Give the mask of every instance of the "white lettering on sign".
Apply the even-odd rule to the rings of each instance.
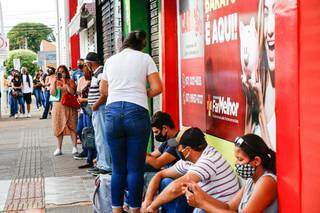
[[[227,98],[220,96],[213,96],[213,100],[212,109],[213,112],[219,114],[232,116],[237,117],[238,114],[239,104],[238,102],[231,101],[231,98],[229,97],[225,97]]]
[[[239,14],[235,13],[227,16],[219,17],[219,19],[215,19],[212,21],[206,21],[205,24],[205,41],[206,45],[209,45],[227,42],[237,40],[238,38],[238,15]]]
[[[200,76],[186,76],[185,79],[185,86],[202,86],[202,77]]]
[[[203,104],[204,96],[200,94],[186,93],[184,96],[184,102],[187,103],[199,104]]]

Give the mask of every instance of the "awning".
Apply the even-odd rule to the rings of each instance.
[[[69,36],[71,37],[75,34],[76,34],[89,27],[87,23],[92,19],[95,17],[95,2],[92,0],[84,0],[80,8],[79,6],[77,12],[74,16],[68,25],[69,32]]]

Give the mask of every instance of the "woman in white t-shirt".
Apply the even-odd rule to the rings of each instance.
[[[22,89],[24,100],[27,106],[27,117],[30,118],[31,116],[30,111],[30,107],[32,100],[33,86],[32,77],[28,72],[27,68],[26,67],[22,67],[21,69],[22,77],[22,81],[23,85]]]
[[[143,31],[134,31],[129,34],[127,39],[124,41],[121,52],[109,58],[105,63],[103,75],[100,85],[100,91],[102,95],[108,96],[106,106],[106,137],[111,151],[112,159],[112,200],[113,212],[122,212],[123,200],[125,187],[127,187],[129,194],[129,202],[130,212],[140,212],[142,200],[143,182],[143,171],[145,159],[145,154],[150,133],[150,119],[148,109],[148,99],[158,95],[162,92],[162,84],[155,63],[149,55],[142,52],[146,43],[146,33]],[[149,82],[149,89],[145,88]]]

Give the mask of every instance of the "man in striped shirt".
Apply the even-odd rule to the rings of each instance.
[[[142,208],[144,212],[152,212],[156,210],[161,206],[167,212],[183,212],[177,209],[173,210],[172,206],[179,206],[180,204],[176,203],[173,205],[171,204],[175,202],[187,202],[180,199],[183,194],[183,189],[187,183],[194,182],[198,183],[201,189],[213,197],[221,201],[226,202],[232,199],[236,194],[240,188],[239,182],[230,165],[216,149],[207,144],[205,137],[201,130],[198,128],[188,128],[188,129],[181,130],[176,139],[177,151],[181,159],[172,167],[161,171],[154,176],[149,185],[145,199]],[[165,187],[158,196],[154,199],[157,192],[165,178],[171,178],[175,180]]]
[[[105,120],[104,116],[105,108],[105,104],[107,99],[108,98],[100,94],[99,87],[102,76],[103,70],[103,66],[99,62],[99,58],[97,54],[93,52],[89,52],[86,57],[86,64],[93,73],[89,90],[88,97],[88,103],[91,107],[93,112],[92,115],[92,123],[94,128],[95,136],[95,142],[97,153],[97,166],[87,171],[93,174],[93,175],[106,174],[111,172],[111,155],[109,147],[106,140],[105,133]]]

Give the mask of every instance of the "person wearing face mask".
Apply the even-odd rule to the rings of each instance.
[[[16,120],[19,116],[19,113],[23,115],[21,116],[24,117],[25,113],[25,108],[23,94],[22,90],[23,88],[23,83],[21,74],[17,71],[15,73],[14,71],[14,76],[12,80],[11,79],[12,91],[11,93],[13,97],[13,103],[14,113],[13,113]]]
[[[181,159],[174,166],[159,172],[154,176],[149,185],[143,205],[142,212],[156,212],[161,205],[161,212],[190,212],[195,211],[187,203],[184,194],[185,187],[188,183],[193,182],[197,184],[212,197],[222,202],[228,202],[233,198],[240,189],[239,182],[231,167],[221,154],[213,147],[207,144],[204,133],[198,128],[188,128],[181,130],[176,138],[176,150]],[[154,198],[159,188],[161,192],[154,200]],[[169,181],[168,177],[174,179],[174,181]]]
[[[211,197],[196,184],[190,183],[185,189],[186,196],[189,204],[196,207],[200,208],[209,213],[214,212],[257,212],[274,213],[278,212],[277,191],[276,164],[275,152],[270,149],[265,143],[261,137],[253,134],[249,134],[236,138],[235,143],[236,171],[240,177],[246,180],[244,185],[242,188],[232,200],[227,203],[220,202],[220,201]]]
[[[79,80],[80,78],[84,76],[83,68],[84,66],[84,59],[79,59],[77,62],[77,67],[79,68],[72,73],[72,78],[78,86]]]
[[[70,135],[73,145],[72,153],[73,155],[78,153],[77,146],[77,132],[76,134],[78,116],[77,109],[72,107],[63,105],[61,102],[61,98],[66,94],[74,95],[76,91],[76,86],[74,80],[70,79],[70,75],[68,70],[66,66],[60,65],[57,70],[56,75],[53,80],[50,84],[50,95],[56,96],[59,88],[61,92],[60,95],[60,100],[53,102],[52,118],[53,126],[53,132],[57,139],[57,147],[54,153],[54,156],[62,155],[62,145],[64,136]]]
[[[49,100],[50,98],[50,88],[51,82],[53,82],[55,78],[55,68],[51,67],[48,67],[47,71],[42,74],[41,78],[41,82],[44,88],[44,92],[45,104],[43,113],[40,119],[47,119],[49,112],[50,108],[52,104]]]
[[[97,163],[96,167],[88,169],[88,172],[95,176],[101,174],[105,174],[110,173],[112,168],[111,161],[111,155],[110,151],[109,146],[106,141],[105,129],[106,127],[104,116],[105,112],[105,105],[107,97],[100,92],[99,87],[102,80],[103,69],[103,65],[101,65],[99,58],[97,53],[93,52],[89,52],[86,57],[86,65],[92,74],[91,84],[89,89],[88,100],[88,104],[92,110],[92,123],[94,128],[95,136],[95,143],[97,154]]]
[[[82,152],[78,154],[74,155],[74,159],[79,160],[85,159],[87,160],[86,164],[82,165],[78,167],[79,169],[92,168],[93,166],[93,159],[95,158],[96,154],[96,153],[95,149],[89,148],[84,144],[84,138],[82,137],[82,133],[83,129],[87,127],[89,128],[93,128],[92,123],[92,111],[87,107],[88,103],[88,97],[89,89],[91,84],[92,74],[90,70],[86,64],[83,68],[84,76],[79,79],[79,84],[78,82],[77,90],[78,100],[81,106],[81,107],[78,119],[77,133],[79,137],[82,144]]]
[[[167,168],[175,164],[179,157],[176,152],[174,147],[169,146],[170,140],[174,140],[177,135],[179,131],[175,127],[174,123],[170,115],[164,112],[158,111],[152,116],[151,121],[151,127],[157,141],[161,143],[159,147],[151,153],[147,153],[146,158],[146,164],[148,168],[145,169],[148,171],[157,171],[164,167]]]
[[[27,118],[31,118],[30,110],[32,99],[33,88],[32,81],[32,77],[29,73],[26,67],[22,67],[21,69],[22,77],[22,83],[23,85],[22,90],[24,98],[25,104],[26,102],[27,110]]]

